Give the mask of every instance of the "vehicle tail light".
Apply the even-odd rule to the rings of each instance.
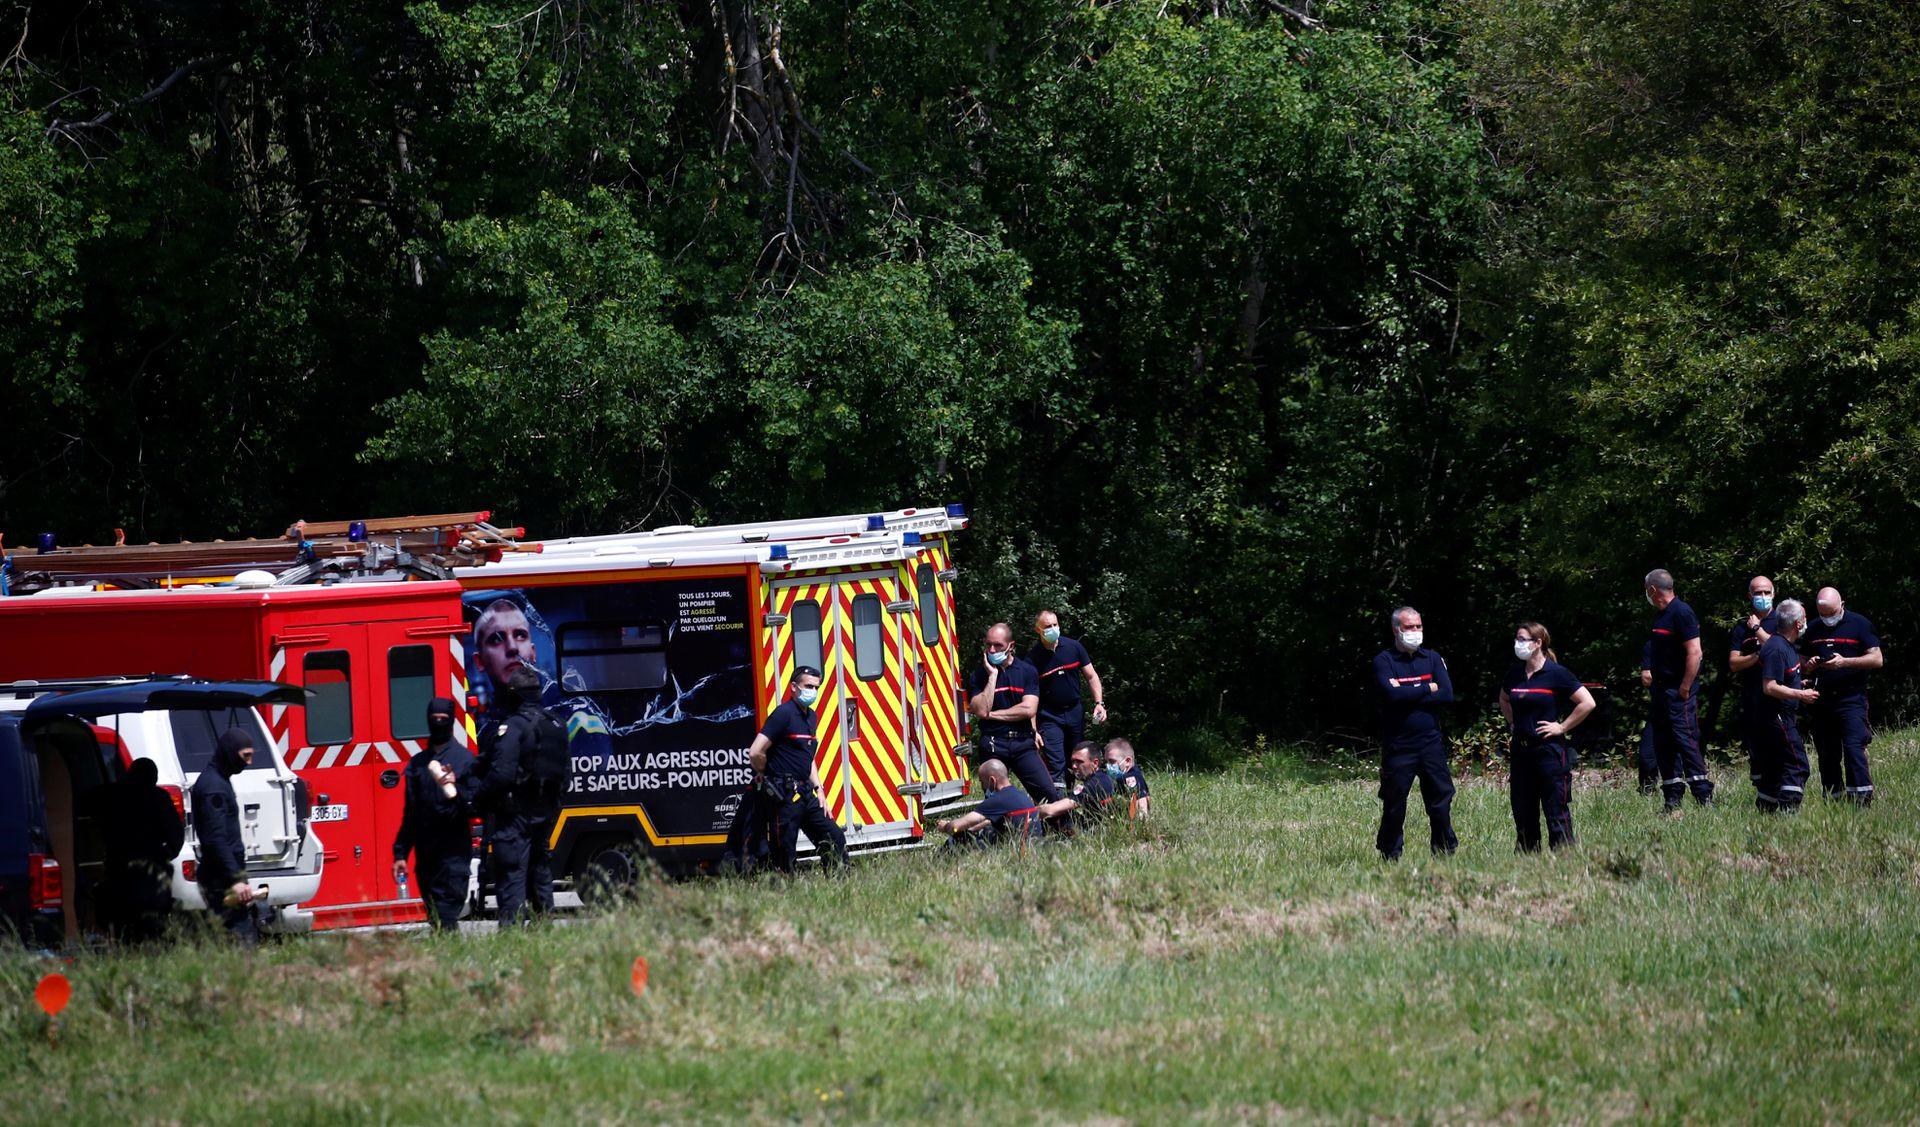
[[[184,880],[190,883],[197,883],[197,861],[193,859],[186,859],[181,864],[181,874]]]
[[[168,797],[176,814],[184,823],[186,814],[182,789],[176,785],[162,784],[159,789]]]
[[[32,854],[28,856],[29,904],[32,910],[57,909],[63,907],[63,884],[61,866],[55,858],[39,854]]]
[[[310,818],[312,807],[311,795],[306,780],[302,779],[295,779],[293,791],[297,817],[299,823],[304,824],[308,822]]]

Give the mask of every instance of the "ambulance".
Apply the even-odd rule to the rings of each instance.
[[[953,537],[969,525],[963,506],[947,506],[815,519],[697,527],[530,542],[474,513],[294,526],[284,540],[14,550],[0,566],[9,597],[0,598],[0,681],[133,673],[268,678],[306,687],[307,707],[267,709],[267,727],[290,768],[307,782],[326,864],[310,913],[316,930],[422,919],[420,903],[399,897],[390,852],[402,809],[401,767],[424,740],[426,701],[448,695],[462,716],[455,736],[474,747],[481,726],[497,722],[498,688],[519,665],[532,665],[545,683],[543,703],[566,723],[573,770],[552,841],[556,874],[583,891],[623,886],[650,866],[685,874],[714,869],[751,781],[746,748],[802,663],[824,670],[818,762],[824,806],[846,831],[849,848],[873,852],[919,845],[930,813],[968,801],[965,712],[955,631]]]

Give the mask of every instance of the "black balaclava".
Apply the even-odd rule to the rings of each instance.
[[[509,677],[508,686],[509,704],[514,707],[525,705],[536,705],[540,702],[542,684],[538,672],[523,664]]]
[[[128,768],[125,777],[130,785],[142,790],[156,787],[158,780],[157,765],[147,757],[133,760]]]
[[[427,714],[430,742],[434,744],[444,743],[452,738],[454,727],[454,703],[450,698],[438,697],[431,699],[427,707]]]
[[[242,760],[239,753],[243,748],[255,748],[255,741],[250,734],[240,728],[229,728],[218,737],[214,758],[214,767],[223,776],[230,777],[246,769],[246,765]]]

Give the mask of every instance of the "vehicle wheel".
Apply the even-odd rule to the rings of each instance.
[[[631,896],[649,863],[642,848],[631,839],[611,838],[596,842],[587,849],[575,872],[575,881],[583,903],[590,906],[605,906],[616,903]]]

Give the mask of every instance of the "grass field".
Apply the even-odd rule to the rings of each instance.
[[[1620,776],[1588,771],[1575,791],[1578,851],[1555,857],[1516,857],[1502,783],[1466,780],[1456,806],[1460,854],[1384,866],[1372,856],[1373,784],[1356,773],[1276,761],[1215,775],[1158,777],[1155,824],[1029,854],[873,858],[850,879],[647,885],[629,910],[515,935],[311,937],[248,956],[218,947],[74,961],[75,994],[52,1039],[30,993],[48,964],[16,954],[2,960],[4,1117],[16,1121],[644,1120],[1115,1121],[1230,1119],[1913,1121],[1920,1115],[1920,873],[1920,748],[1910,733],[1875,744],[1881,803],[1867,812],[1814,803],[1797,819],[1762,818],[1740,769],[1719,772],[1726,805],[1665,819]],[[649,959],[650,983],[639,998],[628,987],[633,957]],[[1409,840],[1425,840],[1416,800]]]

